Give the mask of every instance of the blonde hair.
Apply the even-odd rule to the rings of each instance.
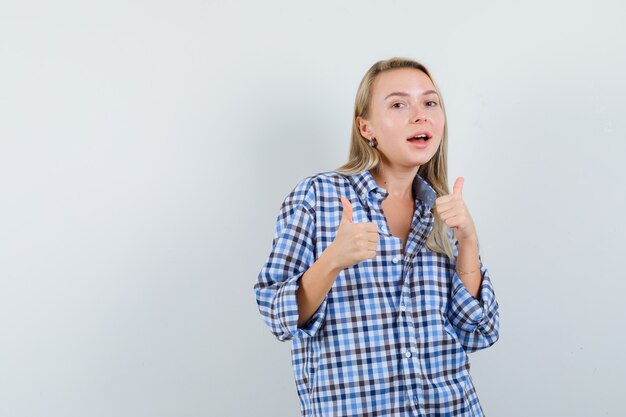
[[[392,69],[403,68],[413,68],[421,71],[429,77],[439,95],[442,110],[444,114],[444,123],[443,136],[439,147],[432,159],[420,167],[418,172],[433,188],[437,192],[437,197],[449,194],[449,189],[447,183],[447,117],[445,117],[445,109],[441,92],[427,68],[422,64],[414,60],[403,57],[394,57],[389,59],[376,62],[366,73],[360,83],[356,94],[349,155],[348,162],[334,170],[340,173],[351,175],[372,169],[376,170],[381,160],[378,150],[369,146],[365,138],[361,135],[357,121],[358,116],[366,119],[369,115],[374,81],[378,74]],[[454,262],[454,255],[448,235],[448,226],[436,216],[432,207],[431,211],[434,216],[434,226],[426,241],[426,246],[432,251],[447,255]]]

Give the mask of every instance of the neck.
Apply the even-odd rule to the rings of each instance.
[[[370,171],[378,186],[385,189],[391,197],[399,199],[408,199],[413,200],[412,189],[413,182],[419,168],[420,166],[408,169],[399,169],[379,164],[378,166]]]

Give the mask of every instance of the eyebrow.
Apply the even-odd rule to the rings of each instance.
[[[411,96],[407,93],[405,92],[395,92],[391,93],[385,97],[385,100],[390,97],[395,95],[402,96]],[[428,90],[423,93],[423,95],[434,94],[438,95],[438,93],[434,90]]]

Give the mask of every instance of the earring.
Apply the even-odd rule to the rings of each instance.
[[[377,142],[375,138],[370,138],[368,142],[368,143],[370,147],[375,148],[377,144]]]

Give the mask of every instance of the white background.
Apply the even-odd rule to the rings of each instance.
[[[278,342],[263,324],[251,289],[270,250],[274,225],[282,199],[305,176],[336,168],[347,159],[354,96],[361,77],[374,62],[401,54],[425,63],[443,92],[449,123],[449,177],[465,176],[464,197],[478,229],[483,260],[490,271],[501,310],[501,339],[491,348],[471,355],[472,376],[487,416],[623,416],[625,252],[625,170],[626,40],[624,2],[588,2],[380,1],[307,2],[293,1],[38,1],[4,1],[0,5],[0,417],[192,416],[297,416],[299,409],[288,344]]]

